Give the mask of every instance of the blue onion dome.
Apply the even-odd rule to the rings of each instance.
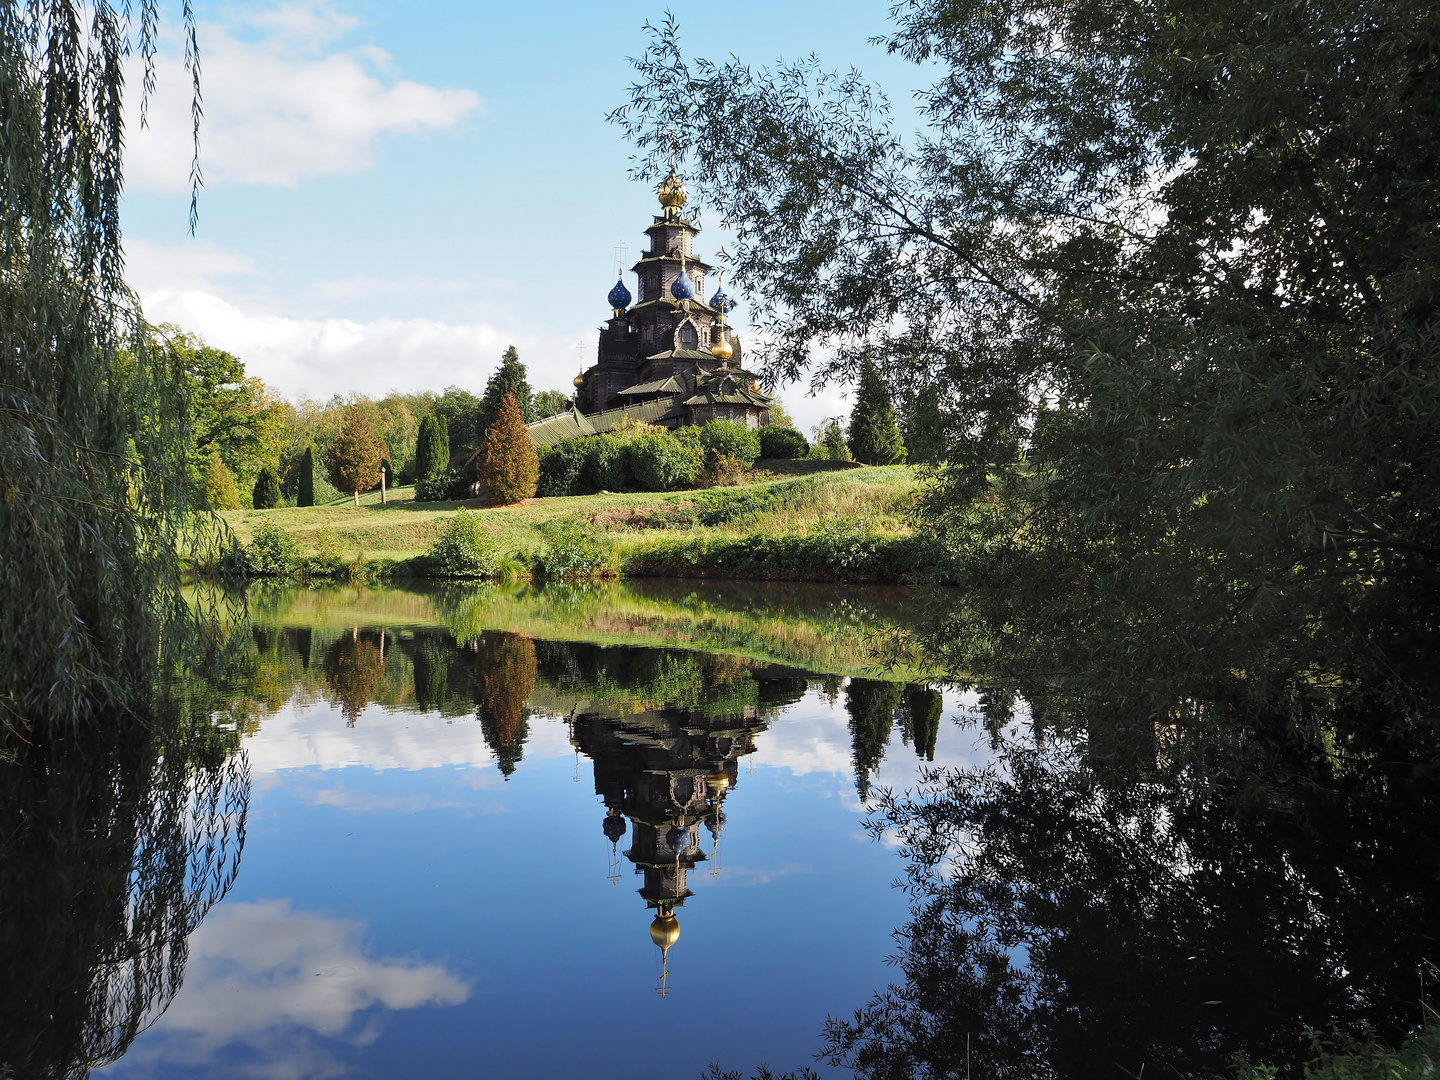
[[[623,277],[618,279],[615,285],[607,295],[607,300],[613,309],[620,310],[626,309],[632,301],[632,295],[624,283]]]
[[[666,843],[678,856],[689,843],[689,830],[673,825],[666,833]]]
[[[732,306],[732,300],[724,293],[723,289],[718,289],[709,302],[709,306],[713,309],[722,314],[727,313]]]
[[[615,814],[605,817],[602,828],[605,835],[614,845],[624,835],[627,826],[626,819],[619,814]]]
[[[695,296],[693,285],[688,274],[682,272],[672,284],[670,290],[675,299],[683,301],[691,299]]]

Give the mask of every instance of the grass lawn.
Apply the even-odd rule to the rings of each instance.
[[[898,536],[910,532],[904,516],[919,488],[912,469],[905,466],[835,468],[831,462],[788,462],[755,472],[752,482],[735,487],[668,493],[631,493],[534,499],[513,507],[479,509],[507,549],[523,555],[540,551],[539,524],[557,518],[576,517],[609,535],[623,554],[676,536],[728,538],[759,534],[775,536],[802,534],[826,518],[866,519],[877,532]],[[363,495],[357,508],[349,498],[326,506],[233,511],[222,515],[241,541],[248,544],[260,523],[273,522],[296,539],[303,554],[316,554],[326,547],[347,560],[408,559],[424,554],[442,523],[463,505],[458,503],[416,503],[412,486],[392,489],[384,506],[377,491]],[[729,519],[717,524],[697,524],[694,510],[719,504],[735,508]]]

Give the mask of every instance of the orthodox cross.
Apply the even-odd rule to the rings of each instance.
[[[613,246],[616,253],[616,268],[617,276],[623,275],[625,253],[628,249],[627,243],[623,240],[619,240]]]

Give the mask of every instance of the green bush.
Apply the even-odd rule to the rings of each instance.
[[[258,576],[282,576],[290,573],[296,567],[298,547],[295,539],[273,522],[265,522],[258,527],[251,542],[244,550],[244,561],[246,573]]]
[[[809,443],[801,433],[793,428],[779,427],[766,427],[759,430],[760,456],[764,458],[781,459],[795,459],[804,458],[809,452]]]
[[[726,458],[734,458],[744,467],[749,467],[761,454],[761,443],[759,433],[736,421],[723,419],[714,419],[700,427],[700,444],[706,452],[706,462]]]
[[[602,434],[588,438],[589,447],[587,466],[590,480],[597,491],[618,492],[632,486],[629,463],[628,446],[624,441],[610,434]]]
[[[539,451],[540,473],[536,494],[540,497],[549,497],[588,494],[594,493],[590,467],[592,437],[566,440]]]
[[[696,453],[681,440],[670,434],[654,434],[639,437],[630,444],[630,467],[639,485],[651,491],[673,490],[695,484],[700,471],[700,464]]]
[[[455,492],[464,488],[464,479],[460,471],[447,466],[435,469],[417,480],[415,486],[415,500],[421,502],[432,502],[445,501],[456,497]]]
[[[279,476],[273,467],[266,465],[260,469],[252,490],[252,504],[254,509],[260,510],[273,508],[281,504],[281,488]]]
[[[456,515],[445,522],[439,535],[429,548],[426,556],[433,576],[455,578],[490,578],[498,575],[501,561],[499,546],[480,513],[461,509]]]
[[[547,580],[557,580],[614,576],[616,572],[617,561],[614,549],[607,535],[575,519],[557,519],[542,523],[539,528],[544,545],[536,566]]]

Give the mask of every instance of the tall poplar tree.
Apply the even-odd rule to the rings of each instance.
[[[308,507],[313,506],[315,501],[314,488],[315,471],[313,449],[307,446],[300,459],[296,503],[297,507]]]

